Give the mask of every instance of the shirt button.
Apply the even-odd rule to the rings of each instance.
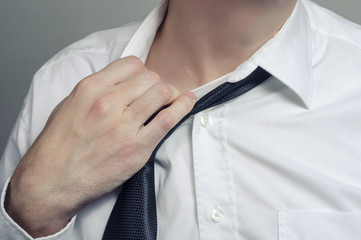
[[[200,120],[200,123],[202,127],[207,128],[210,126],[211,126],[211,119],[209,115],[207,114],[209,113],[204,113]]]
[[[222,221],[224,217],[224,213],[222,209],[218,207],[216,207],[216,208],[212,210],[210,216],[212,221],[216,223],[218,223]]]

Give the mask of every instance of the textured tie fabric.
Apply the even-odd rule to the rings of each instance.
[[[154,150],[150,158],[144,167],[126,182],[123,184],[123,188],[112,211],[103,236],[103,240],[156,240],[157,236],[157,220],[154,175],[154,162],[156,154],[158,150],[166,139],[188,118],[192,115],[204,110],[226,102],[248,91],[260,84],[270,77],[270,74],[258,66],[256,70],[243,80],[233,83],[224,83],[213,90],[197,101],[193,109],[172,129],[168,133],[161,141]]]

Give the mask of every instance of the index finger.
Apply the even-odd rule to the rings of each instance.
[[[155,148],[156,146],[167,133],[180,121],[191,111],[196,101],[195,95],[190,92],[189,93],[183,94],[177,97],[171,105],[165,108],[158,113],[147,125],[142,127],[137,133],[138,137],[151,145],[150,147]]]
[[[100,78],[97,78],[97,81],[100,81],[100,84],[109,86],[113,86],[118,84],[123,81],[135,75],[146,71],[147,70],[145,66],[141,61],[140,59],[134,56],[130,56],[116,60],[108,65],[103,69],[96,73],[96,75]]]

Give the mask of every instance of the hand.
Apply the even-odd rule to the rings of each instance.
[[[191,110],[195,102],[194,94],[181,94],[173,87],[162,82],[156,74],[146,69],[139,59],[132,56],[115,61],[102,70],[80,81],[69,96],[64,99],[53,111],[44,129],[19,164],[11,180],[7,198],[6,208],[9,215],[33,237],[38,237],[52,234],[60,230],[67,224],[69,220],[91,202],[118,187],[138,171],[146,162],[156,146],[169,130]],[[171,105],[164,109],[149,123],[144,125],[148,118],[164,106]]]

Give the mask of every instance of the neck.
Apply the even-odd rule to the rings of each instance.
[[[188,90],[204,84],[232,71],[240,64],[246,60],[266,42],[277,33],[291,13],[297,0],[197,0],[170,0],[167,15],[157,34],[147,61],[149,67],[157,72],[163,77],[172,78],[168,81],[184,90]],[[162,63],[156,64],[155,58],[163,59]],[[173,77],[177,69],[181,73],[176,73],[178,77]]]

